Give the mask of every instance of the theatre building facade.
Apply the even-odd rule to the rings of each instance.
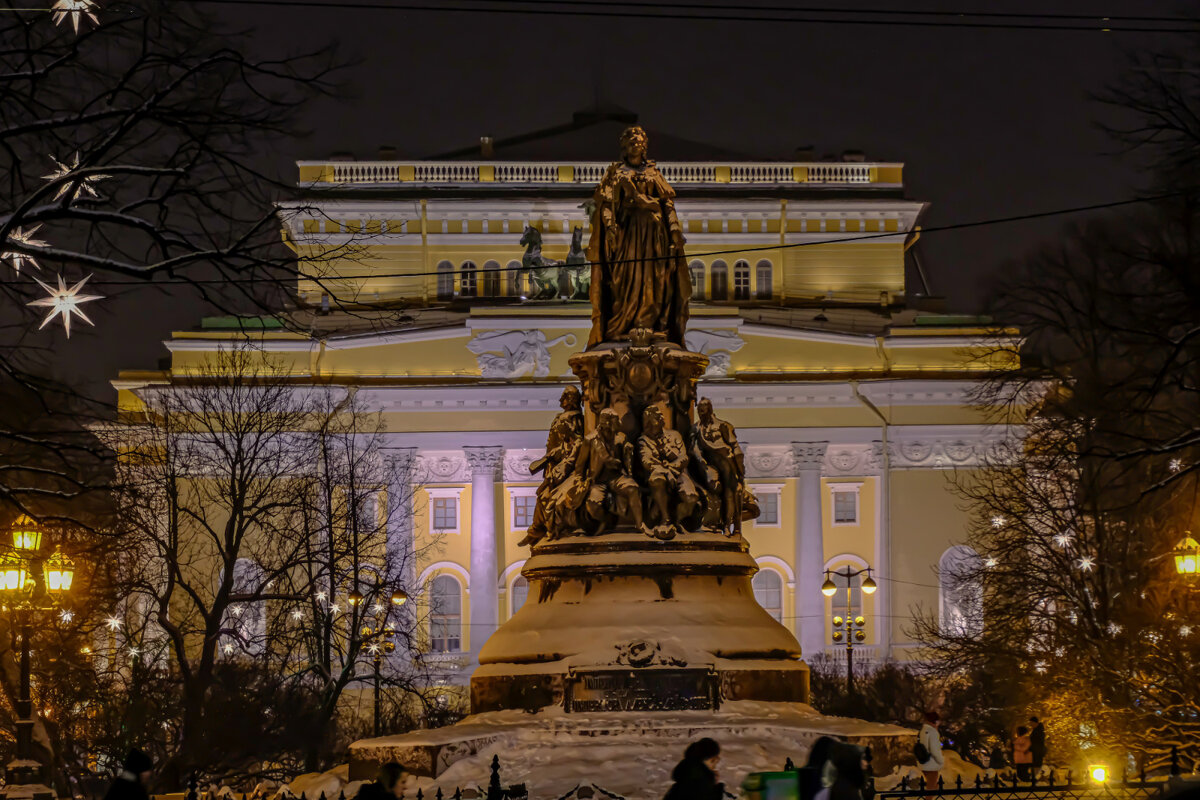
[[[710,359],[699,392],[737,429],[760,515],[743,530],[760,570],[752,581],[759,604],[796,634],[806,659],[825,653],[845,658],[832,640],[834,615],[862,615],[866,636],[854,660],[908,659],[915,653],[908,627],[915,608],[939,614],[944,625],[958,625],[972,596],[940,584],[939,568],[973,555],[963,545],[968,519],[950,479],[978,467],[1012,432],[989,424],[971,402],[972,391],[993,371],[1007,366],[990,358],[995,336],[975,319],[919,310],[906,283],[906,251],[926,204],[906,197],[901,163],[868,161],[853,153],[837,160],[754,161],[650,130],[650,154],[674,188],[695,289],[685,345]],[[527,600],[527,584],[519,573],[529,549],[518,545],[533,517],[538,476],[531,474],[565,385],[576,383],[567,359],[586,345],[590,325],[586,270],[577,268],[590,233],[586,201],[611,160],[628,114],[579,114],[571,124],[428,159],[302,161],[297,166],[304,199],[281,208],[286,243],[307,260],[295,294],[313,333],[265,320],[255,333],[219,318],[171,336],[169,374],[194,372],[220,349],[246,336],[287,364],[295,381],[355,387],[357,404],[382,415],[391,454],[414,463],[409,546],[422,553],[413,590],[430,609],[427,659],[453,682],[466,682],[483,641]],[[116,383],[124,411],[141,408],[140,391],[167,377],[161,372],[126,372]],[[871,569],[879,590],[864,594],[858,576],[830,598],[821,592],[827,569]]]

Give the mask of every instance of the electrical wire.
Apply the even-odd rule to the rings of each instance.
[[[921,228],[922,235],[1013,223],[1057,216],[1111,209],[1132,205],[1155,202],[1190,194],[1189,189],[1164,194],[1072,207]],[[226,285],[260,283],[274,283],[294,279],[318,282],[332,282],[349,279],[331,275],[315,275],[297,273],[283,277],[256,277],[213,279],[161,278],[128,278],[89,281],[89,286],[118,286],[122,285],[152,287],[172,284],[187,285]],[[785,250],[806,247],[868,241],[896,237],[905,233],[897,231],[807,241],[708,251],[686,254],[687,259]],[[386,278],[436,277],[444,272],[434,271],[421,272],[379,273],[352,277],[373,279]],[[502,266],[495,268],[474,268],[473,273],[480,274],[510,272],[510,268]],[[9,278],[0,280],[0,285],[24,285],[24,281]],[[570,266],[575,269],[591,266],[592,261]],[[675,258],[673,256],[662,256],[657,259]]]
[[[749,15],[738,9],[726,14],[688,12],[686,8],[673,6],[674,11],[605,10],[604,6],[560,8],[533,8],[430,5],[414,3],[391,3],[367,0],[340,3],[333,0],[192,0],[204,4],[298,8],[322,8],[338,10],[369,10],[488,14],[493,15],[527,15],[549,17],[644,19],[726,22],[754,22],[915,27],[1121,33],[1200,33],[1200,27],[1138,27],[1110,24],[1113,18],[1099,18],[1095,24],[1052,24],[1005,22],[957,22],[916,19],[867,19],[816,17]],[[855,13],[830,9],[828,13]],[[475,0],[456,0],[460,3]]]

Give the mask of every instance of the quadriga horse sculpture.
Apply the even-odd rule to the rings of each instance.
[[[574,227],[569,254],[565,263],[542,256],[542,235],[537,228],[526,226],[520,244],[526,248],[522,258],[522,269],[529,277],[530,288],[526,298],[533,300],[554,299],[560,295],[560,271],[565,268],[568,286],[564,296],[573,300],[588,300],[591,275],[582,246],[582,228]]]

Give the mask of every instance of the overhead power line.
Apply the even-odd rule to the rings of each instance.
[[[817,25],[862,25],[940,28],[1122,33],[1160,33],[1181,34],[1200,33],[1198,20],[1161,17],[1018,15],[1003,17],[973,13],[940,13],[923,18],[915,18],[910,14],[880,10],[860,11],[831,8],[795,10],[765,6],[737,6],[587,2],[582,0],[569,4],[555,0],[501,0],[505,5],[483,5],[496,0],[450,0],[451,4],[432,4],[375,0],[354,0],[350,2],[331,0],[193,0],[205,4],[348,10],[367,10],[533,16],[679,20],[690,21],[794,23]],[[628,10],[614,10],[613,5],[619,5]]]
[[[1088,205],[1071,207],[920,228],[922,235],[1013,223],[1057,216],[1098,211],[1165,200],[1191,194],[1187,189],[1175,192]],[[275,283],[292,278],[317,282],[331,282],[347,279],[329,275],[313,275],[298,273],[293,276],[204,279],[170,278],[118,278],[90,281],[88,286],[137,286],[154,287],[173,284],[186,285],[223,285],[265,283]],[[848,236],[826,239],[690,253],[686,254],[687,259],[785,250],[806,247],[869,241],[895,237],[904,233],[899,231]],[[435,277],[440,274],[437,270],[420,272],[382,273],[352,276],[356,278],[388,278]],[[510,267],[486,268],[477,267],[474,271],[482,274],[510,272]],[[17,285],[25,282],[12,279],[0,280],[0,285]],[[592,262],[583,262],[571,268],[591,267]]]

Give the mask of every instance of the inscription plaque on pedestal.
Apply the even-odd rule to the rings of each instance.
[[[568,712],[707,710],[718,710],[720,703],[719,678],[716,672],[710,669],[652,669],[570,670],[565,683],[564,709]]]

